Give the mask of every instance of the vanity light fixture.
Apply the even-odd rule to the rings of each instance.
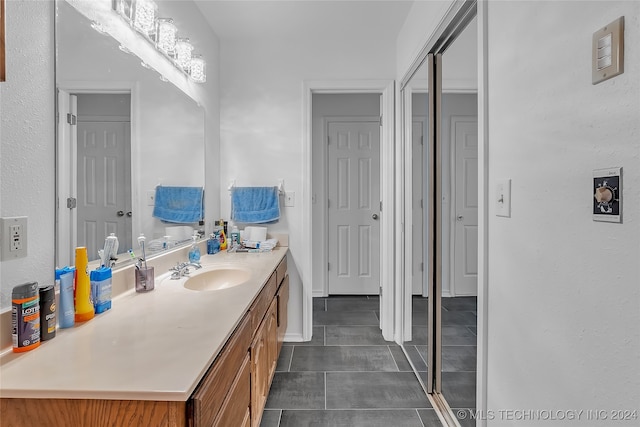
[[[198,83],[202,83],[206,82],[206,63],[202,56],[198,54],[194,54],[191,59],[189,69],[190,77],[194,82]]]
[[[157,4],[152,0],[136,0],[134,3],[132,22],[133,21],[134,28],[146,36],[151,37],[155,34],[157,8]]]
[[[193,47],[190,43],[188,38],[178,38],[175,48],[175,61],[179,67],[183,69],[185,72],[189,73],[189,68],[191,63]]]
[[[156,47],[161,51],[170,56],[174,54],[176,43],[177,28],[174,24],[173,18],[160,18],[157,20],[156,39]]]
[[[206,82],[206,61],[199,55],[193,55],[194,48],[187,37],[177,38],[178,30],[172,18],[158,18],[158,4],[153,0],[112,0],[112,9],[119,15],[133,28],[139,33],[175,66],[190,78],[193,82],[200,83]],[[120,45],[119,49],[126,53],[133,54],[127,47]],[[144,61],[143,66],[150,68]]]
[[[102,24],[96,21],[92,21],[90,25],[96,31],[101,34],[105,34],[106,32]]]

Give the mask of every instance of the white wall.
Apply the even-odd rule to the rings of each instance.
[[[586,410],[639,409],[640,383],[640,139],[640,1],[499,2],[488,4],[489,198],[493,201],[496,179],[512,178],[512,218],[497,218],[493,204],[489,205],[488,358],[488,407],[495,411],[511,409]],[[624,14],[625,18],[625,74],[595,86],[591,84],[591,33]],[[592,221],[592,171],[596,168],[624,166],[624,222],[620,225]],[[637,419],[627,423],[615,421],[586,421],[585,414],[580,425],[637,425]],[[496,419],[489,422],[489,426],[516,424],[496,414]],[[516,425],[560,425],[568,422],[530,421]]]
[[[6,23],[5,33],[6,53],[6,82],[0,83],[0,216],[28,216],[27,257],[0,262],[0,308],[9,307],[12,287],[30,281],[37,281],[41,284],[52,284],[54,271],[54,149],[55,145],[54,128],[54,84],[53,3],[49,2],[5,1]],[[3,342],[9,334],[2,330]]]
[[[300,275],[305,267],[304,262],[310,243],[303,241],[303,206],[308,194],[303,194],[303,116],[303,80],[394,79],[395,40],[354,40],[349,42],[330,36],[331,27],[326,28],[326,37],[309,39],[301,38],[232,40],[223,41],[221,51],[221,178],[222,186],[235,179],[238,186],[259,185],[277,185],[280,178],[285,180],[285,190],[295,192],[295,207],[284,208],[279,223],[269,226],[271,230],[289,231],[291,255],[289,270],[291,275],[290,324],[288,334],[298,335],[302,334],[302,286]],[[221,197],[222,216],[229,217],[230,199],[228,192],[224,191]]]

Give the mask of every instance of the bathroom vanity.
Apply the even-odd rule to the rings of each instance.
[[[250,278],[239,284],[223,285],[216,290],[192,290],[185,287],[188,277],[172,281],[167,274],[157,278],[155,291],[142,294],[129,291],[115,299],[111,310],[71,329],[58,329],[58,336],[35,350],[22,354],[7,354],[1,359],[0,416],[3,426],[253,426],[259,426],[287,326],[287,305],[289,293],[286,248],[279,247],[268,253],[223,253],[202,257],[203,268],[191,273],[194,278],[202,274],[215,279],[217,269],[250,271]]]

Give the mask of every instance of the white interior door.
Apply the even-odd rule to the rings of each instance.
[[[347,294],[378,295],[380,284],[380,210],[380,123],[376,121],[355,121],[328,122],[328,228],[329,294]]]
[[[124,189],[130,187],[130,176],[127,172],[126,161],[130,143],[130,122],[103,122],[87,121],[78,123],[78,147],[77,151],[78,189],[77,205],[78,245],[87,246],[89,260],[97,259],[98,255],[97,251],[103,247],[105,237],[114,232],[120,242],[128,242],[127,235],[127,223],[129,230],[131,221],[130,207],[131,203],[127,198]]]
[[[452,117],[452,143],[455,148],[454,164],[455,174],[455,213],[456,217],[454,228],[454,263],[453,268],[454,282],[452,288],[452,296],[477,295],[478,226],[478,129],[476,117]]]

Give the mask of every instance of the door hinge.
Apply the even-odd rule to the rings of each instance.
[[[420,270],[418,271],[424,271],[424,264],[422,261],[420,264]]]
[[[327,263],[327,271],[330,271],[330,263]]]
[[[328,199],[327,202],[327,208],[330,208],[330,199]]]
[[[423,209],[423,199],[421,199],[420,202],[420,208]]]
[[[67,123],[71,125],[76,125],[77,120],[76,116],[70,113],[67,113]]]
[[[382,200],[381,202],[380,200],[379,211],[382,212],[383,208]]]
[[[331,140],[330,135],[327,135],[327,144],[329,145],[331,144]]]
[[[70,197],[68,198],[67,199],[67,208],[72,209],[76,208],[77,206],[77,202],[76,198]]]
[[[383,118],[381,115],[379,118],[379,125],[382,126],[383,124]]]
[[[420,140],[420,145],[424,145],[424,137],[422,134]]]

